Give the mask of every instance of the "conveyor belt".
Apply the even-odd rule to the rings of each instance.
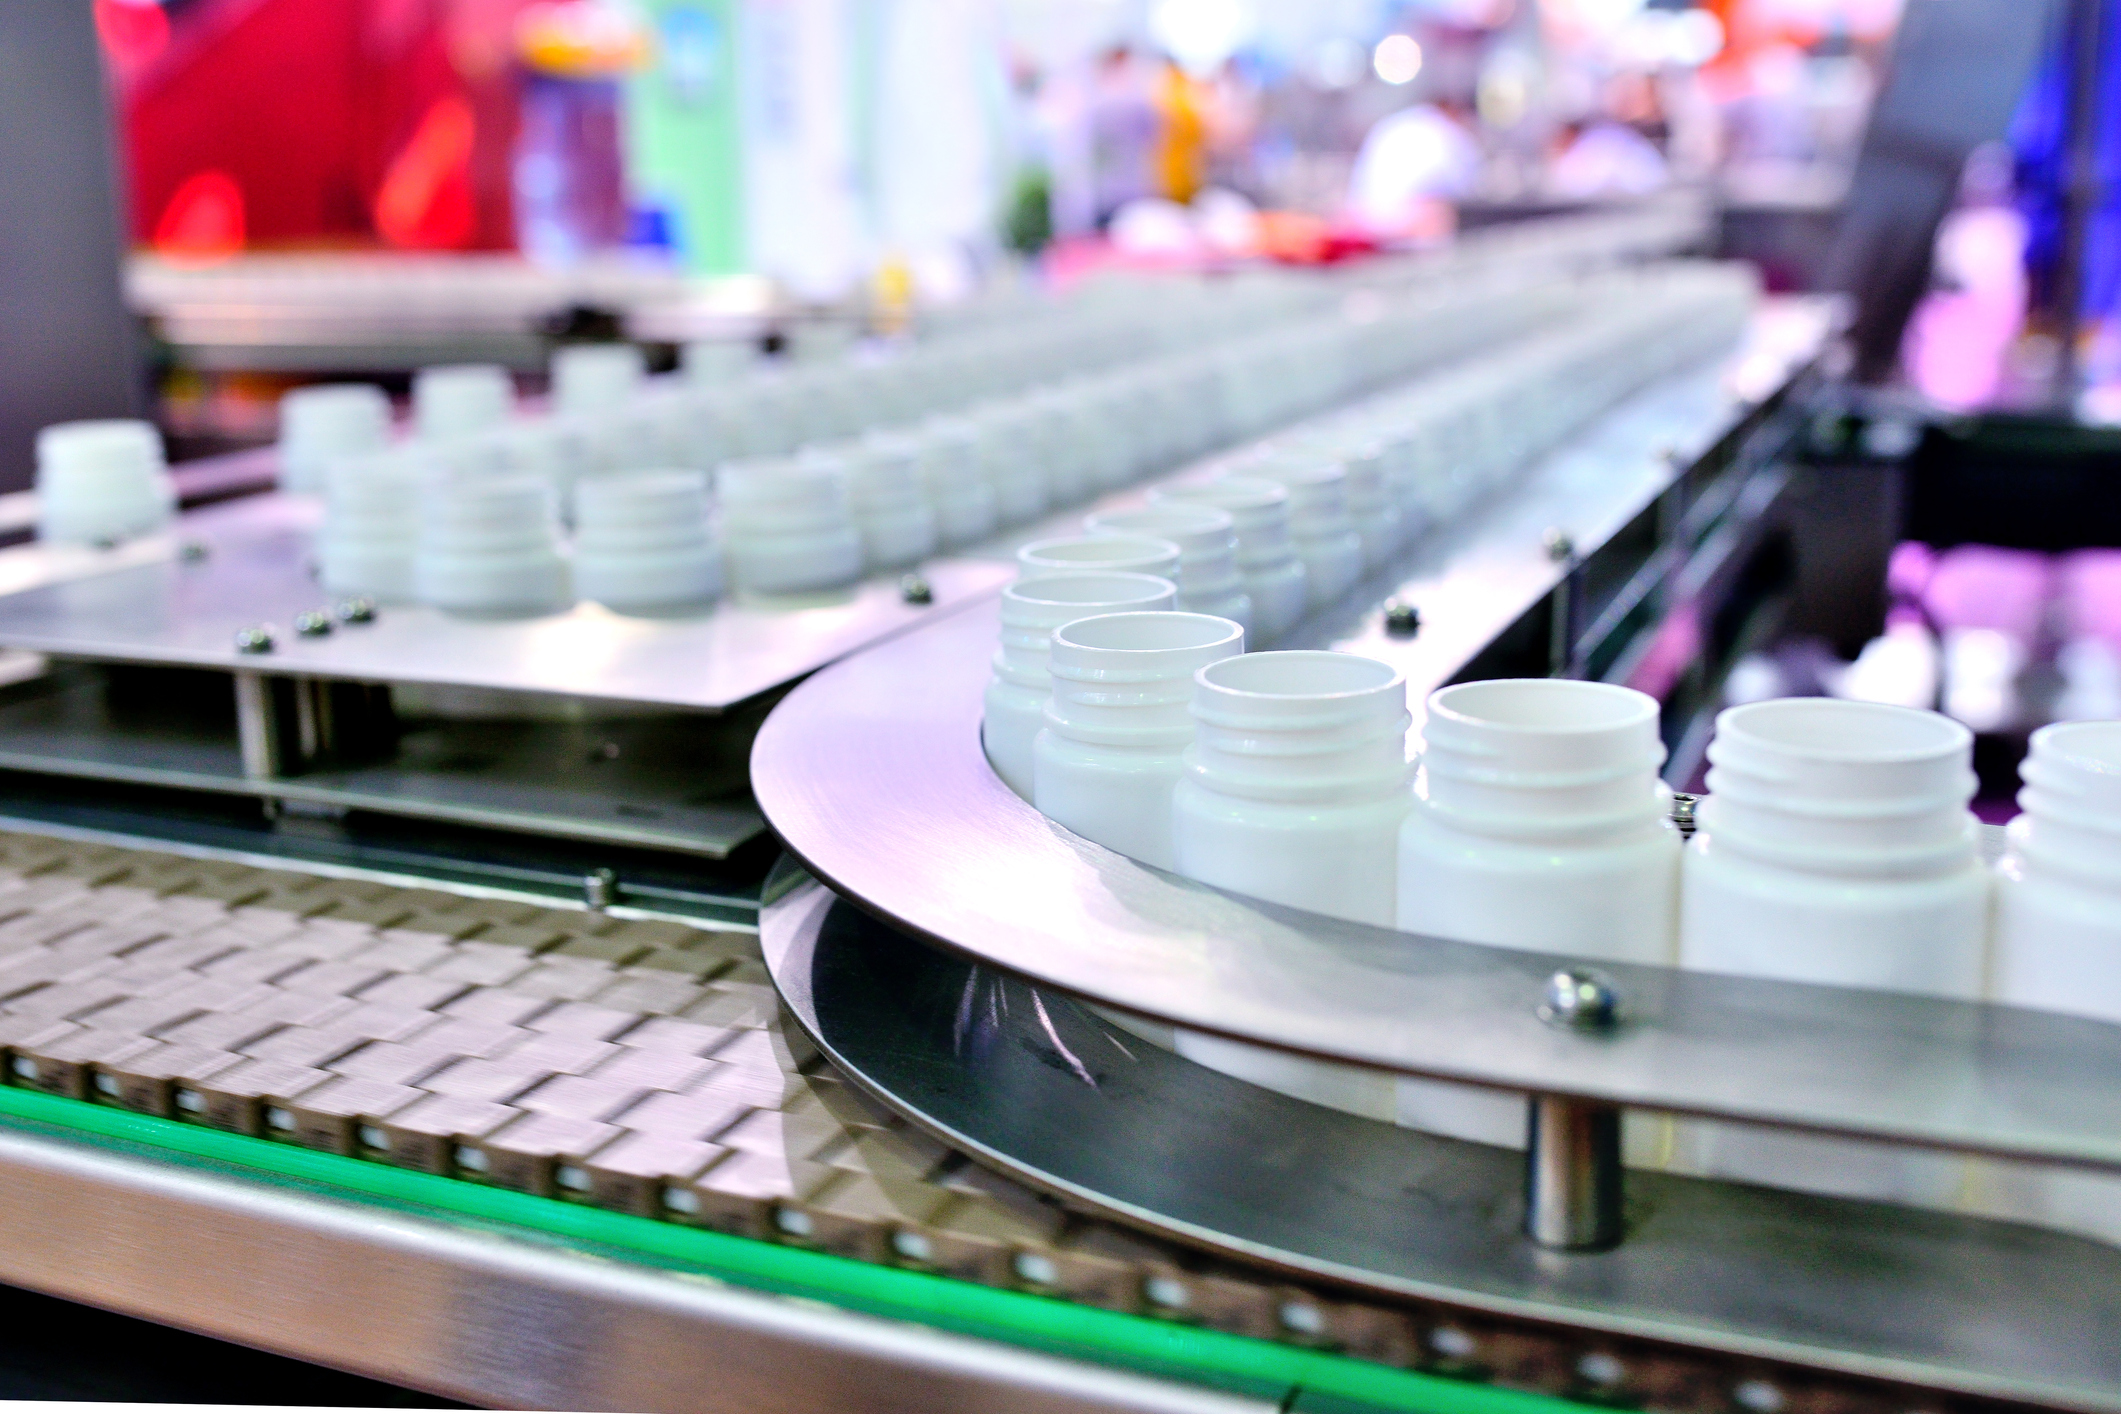
[[[928,1141],[865,1103],[782,1023],[752,935],[0,833],[0,1032],[9,1087],[0,1093],[0,1168],[21,1163],[16,1135],[64,1135],[183,1165],[205,1163],[396,1208],[411,1206],[722,1278],[1251,1391],[1303,1387],[1386,1408],[1444,1408],[1483,1391],[1391,1368],[1434,1363],[1438,1329],[1452,1367],[1558,1390],[1580,1383],[1561,1354],[1496,1337],[1474,1357],[1448,1316],[1338,1300],[1074,1215]],[[123,1307],[125,1299],[60,1270],[28,1273],[27,1284]],[[405,1379],[397,1351],[334,1351],[333,1364]],[[200,1307],[183,1323],[218,1331],[216,1312]],[[21,1241],[1,1278],[25,1282]],[[69,1240],[101,1242],[92,1225]]]

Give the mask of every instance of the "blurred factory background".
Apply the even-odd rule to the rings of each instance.
[[[2023,53],[1978,40],[1948,91],[1904,95],[1906,141],[1872,144],[1917,214],[1895,275],[1833,245],[1903,19],[1898,0],[1320,0],[95,0],[130,248],[124,302],[153,342],[157,415],[187,451],[269,440],[276,397],[294,379],[398,371],[449,355],[500,357],[532,372],[553,337],[620,329],[640,340],[763,336],[794,321],[836,319],[880,335],[996,282],[1066,280],[1102,266],[1332,261],[1379,247],[1447,240],[1452,230],[1683,188],[1718,204],[1723,252],[1759,261],[1771,290],[1900,283],[1923,302],[1905,350],[1908,381],[1947,407],[2049,399],[2064,351],[2057,336],[2066,46],[2028,11],[2006,29]],[[2080,371],[2093,409],[2113,401],[2121,346],[2100,322],[2085,330]],[[1951,51],[1982,26],[1920,3],[1902,44]],[[2112,261],[2102,253],[2079,286],[2094,315],[2113,305]],[[27,479],[27,433],[10,432],[0,477]],[[1934,282],[1921,224],[1944,203]],[[1898,343],[1869,368],[1885,377]]]

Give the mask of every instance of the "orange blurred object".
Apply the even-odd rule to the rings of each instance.
[[[434,101],[407,143],[390,162],[374,203],[376,231],[391,245],[412,250],[466,249],[472,242],[476,226],[470,167],[476,127],[470,102],[452,94]]]
[[[160,254],[173,261],[204,264],[227,259],[239,254],[245,246],[246,220],[244,194],[235,179],[225,171],[211,169],[194,174],[181,184],[163,210],[153,234],[152,246]]]

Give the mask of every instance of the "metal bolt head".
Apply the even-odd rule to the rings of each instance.
[[[234,639],[235,650],[240,654],[254,655],[271,653],[276,645],[271,625],[254,625],[238,630]]]
[[[373,622],[377,613],[375,601],[367,596],[350,596],[337,602],[333,610],[334,615],[342,624],[365,624]]]
[[[597,868],[583,877],[583,895],[585,904],[591,909],[600,911],[609,907],[616,901],[618,893],[618,877],[615,871],[609,868]]]
[[[334,630],[334,621],[332,615],[324,610],[312,610],[299,613],[293,621],[294,630],[301,637],[319,637],[328,635]]]
[[[197,541],[186,541],[179,546],[178,555],[181,562],[188,563],[200,563],[210,558],[210,547],[204,543]]]
[[[1417,634],[1421,626],[1421,616],[1418,607],[1410,601],[1394,598],[1384,603],[1384,632],[1393,637],[1411,637]]]
[[[910,605],[928,605],[933,603],[933,588],[927,579],[918,573],[907,573],[900,578],[899,589],[902,601]]]
[[[1787,1401],[1782,1391],[1769,1380],[1755,1378],[1741,1382],[1732,1391],[1733,1402],[1751,1414],[1774,1414],[1783,1409]]]
[[[1619,995],[1614,983],[1602,973],[1588,968],[1568,968],[1556,972],[1548,980],[1544,999],[1538,1009],[1539,1018],[1551,1025],[1576,1030],[1603,1030],[1611,1027],[1618,1018]]]
[[[1584,1354],[1577,1362],[1576,1373],[1586,1384],[1601,1388],[1614,1388],[1625,1382],[1627,1368],[1619,1358],[1608,1352],[1595,1351]]]
[[[1557,563],[1569,561],[1575,557],[1576,548],[1572,538],[1564,531],[1557,527],[1551,527],[1544,532],[1542,539],[1543,546],[1549,559]]]

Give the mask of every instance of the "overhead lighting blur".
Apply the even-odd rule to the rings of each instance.
[[[1160,46],[1191,74],[1206,75],[1220,68],[1255,34],[1257,22],[1248,0],[1159,0],[1148,17],[1151,33]]]
[[[1675,11],[1648,8],[1635,15],[1612,39],[1614,54],[1624,64],[1649,69],[1671,66],[1694,68],[1706,63],[1722,51],[1725,39],[1723,26],[1714,14],[1702,9]]]
[[[1388,84],[1397,86],[1411,83],[1421,71],[1424,56],[1420,45],[1413,37],[1405,34],[1391,34],[1378,43],[1373,54],[1373,68],[1379,79]]]
[[[1362,78],[1368,56],[1363,45],[1357,40],[1343,36],[1325,39],[1319,43],[1313,53],[1312,74],[1318,85],[1326,90],[1342,90],[1352,87]]]
[[[1717,16],[1706,9],[1689,9],[1678,16],[1674,24],[1670,51],[1674,62],[1691,68],[1707,63],[1721,53],[1726,41],[1725,28]]]

